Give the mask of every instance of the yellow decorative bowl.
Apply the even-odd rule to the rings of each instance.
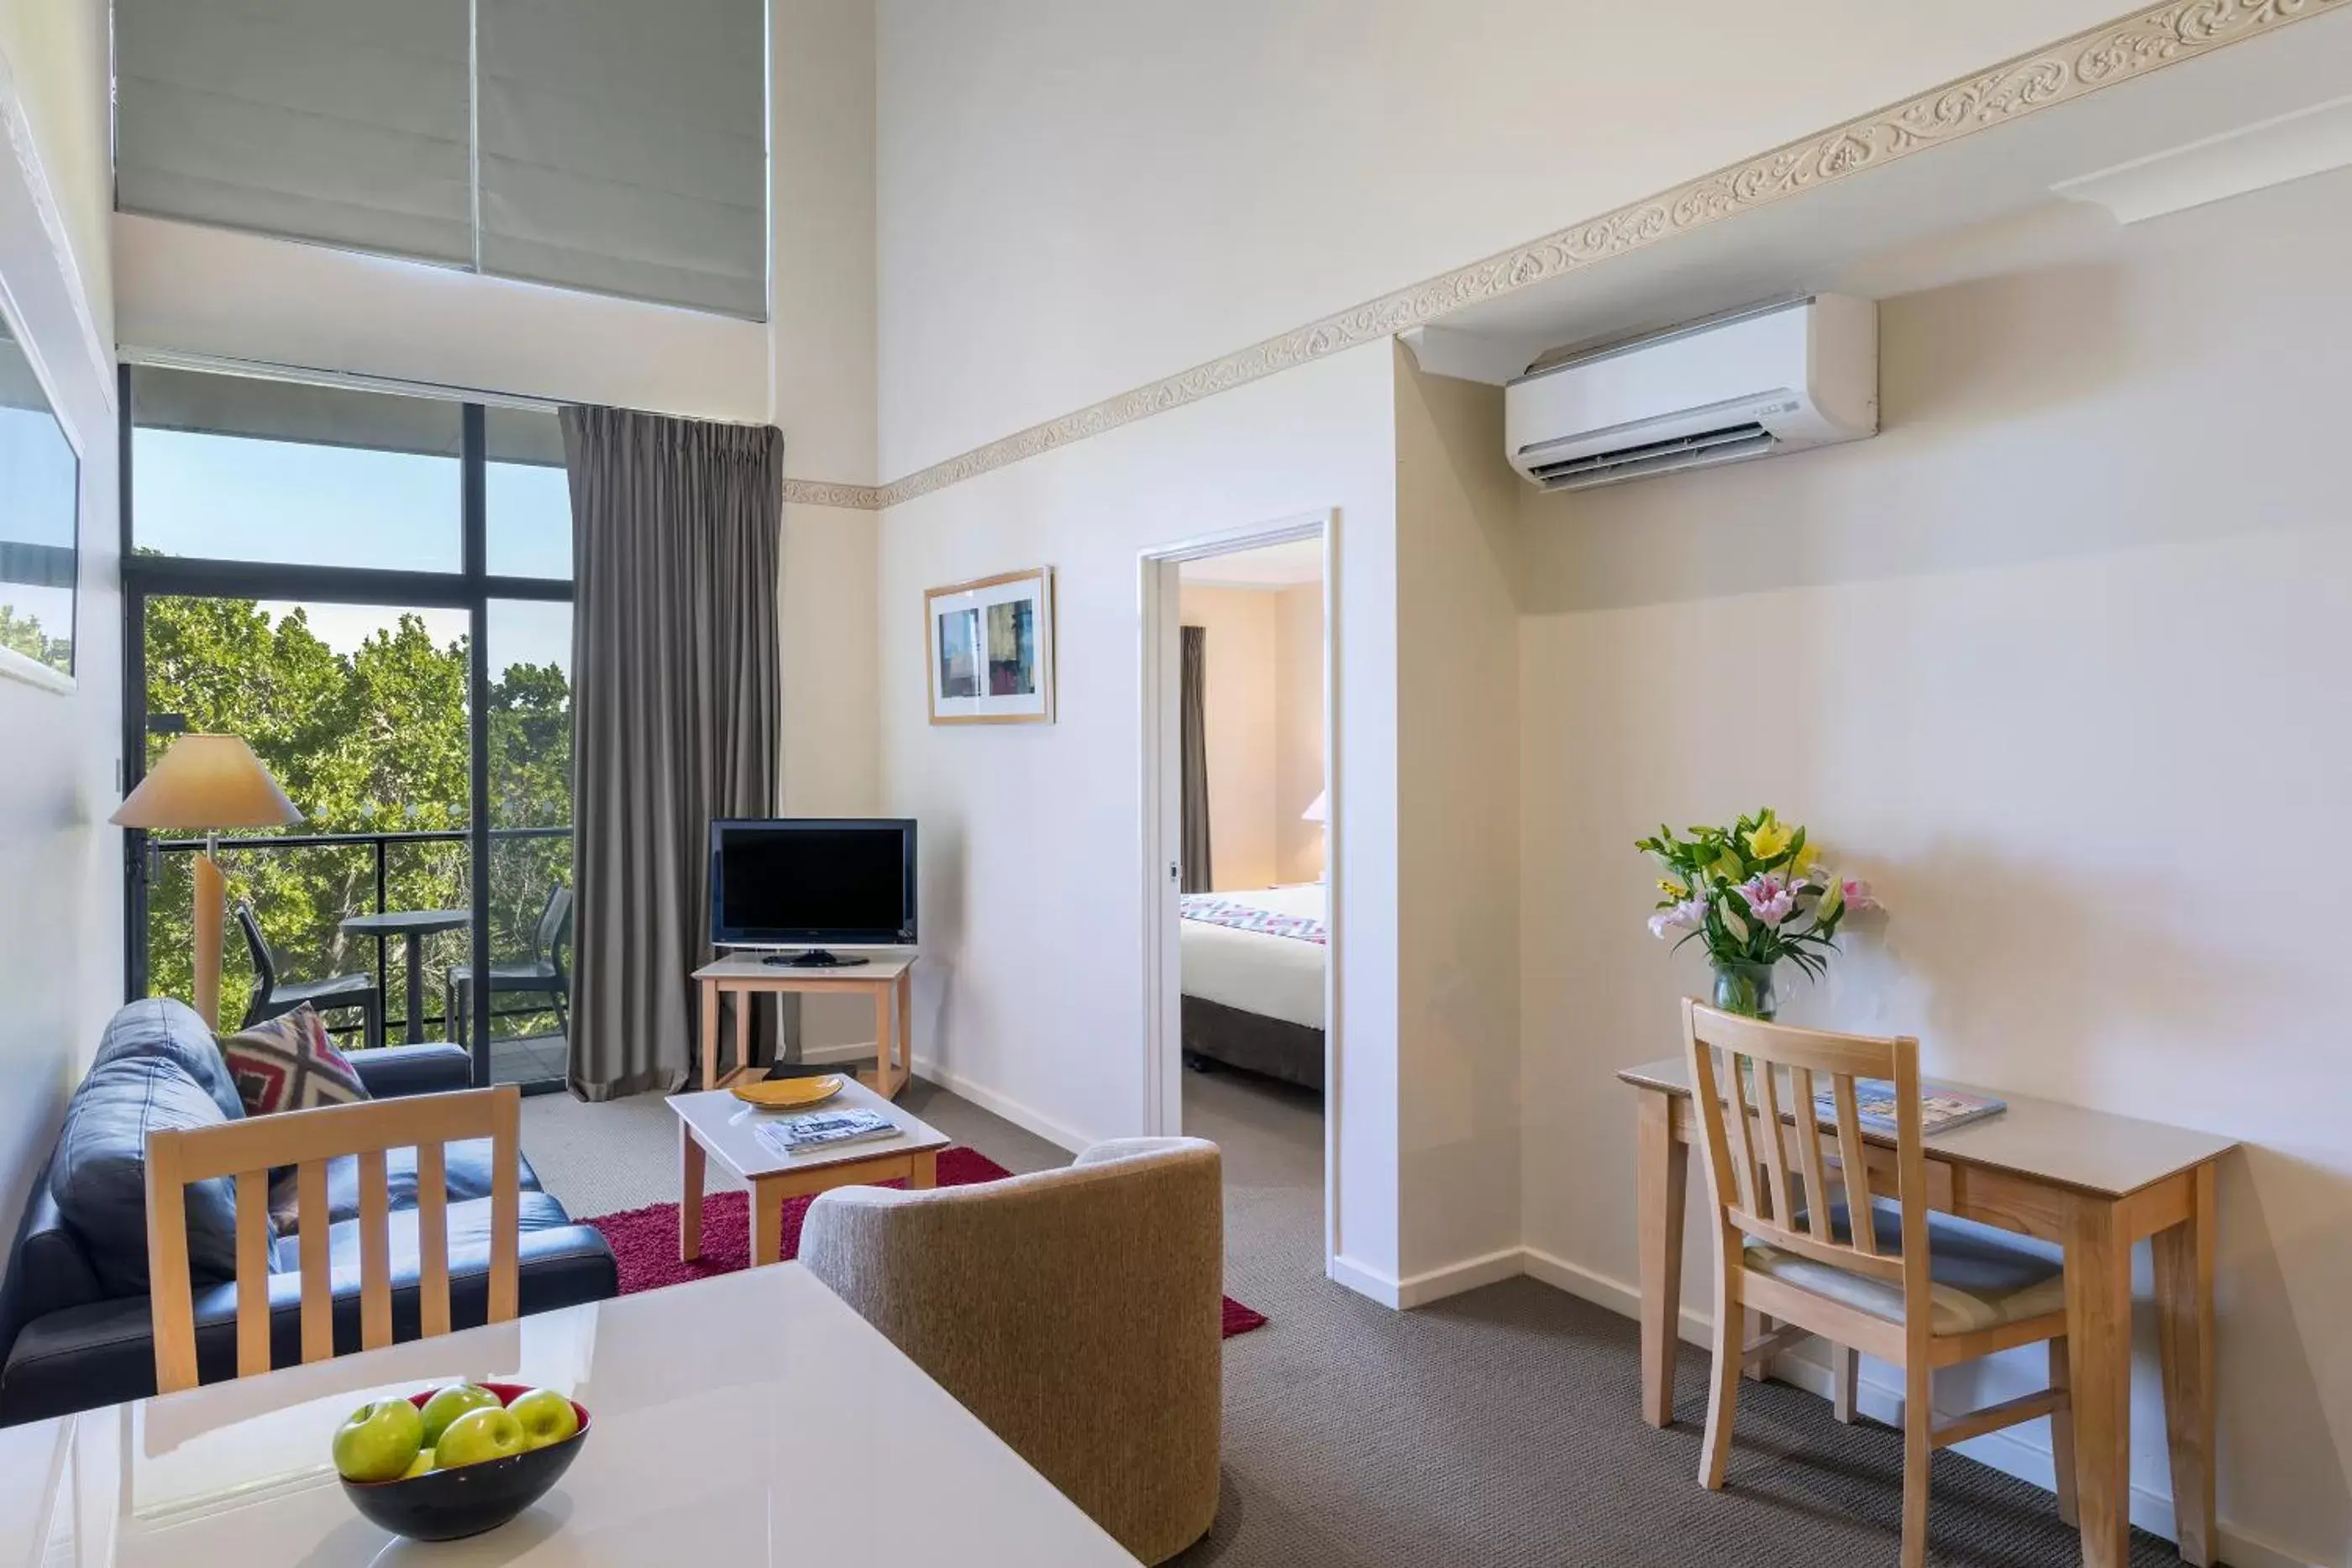
[[[837,1095],[845,1085],[845,1078],[838,1073],[819,1076],[772,1079],[730,1086],[730,1091],[738,1099],[753,1105],[770,1109],[802,1108],[821,1104]]]

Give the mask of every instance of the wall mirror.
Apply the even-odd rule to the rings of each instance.
[[[8,316],[0,311],[0,674],[59,689],[70,688],[75,670],[79,459]]]

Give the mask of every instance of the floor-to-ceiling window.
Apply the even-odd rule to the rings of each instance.
[[[561,1082],[569,1016],[571,837],[571,515],[554,413],[335,384],[142,365],[125,371],[126,751],[133,779],[183,732],[226,732],[245,737],[305,817],[297,826],[226,835],[220,854],[234,904],[251,909],[255,938],[233,917],[225,946],[223,1027],[235,1027],[257,992],[257,939],[281,983],[368,976],[386,1040],[460,1040],[473,1046],[477,1082]],[[127,957],[131,995],[187,995],[192,986],[191,858],[195,834],[129,836]],[[345,1044],[363,1043],[361,1009],[326,1014]]]

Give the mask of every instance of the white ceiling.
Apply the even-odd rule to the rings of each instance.
[[[1449,315],[1433,331],[1463,335],[1444,352],[1479,370],[1446,369],[1423,351],[1423,367],[1497,381],[1546,349],[1617,340],[1748,303],[1820,290],[1883,297],[1964,280],[1957,277],[1912,277],[1904,260],[1947,249],[1934,242],[1969,231],[2047,237],[2060,252],[2115,225],[2111,212],[2056,190],[2080,181],[2079,197],[2101,200],[2100,177],[2135,164],[2182,171],[2166,183],[2187,191],[2173,205],[2210,199],[2323,168],[2314,128],[2335,122],[2324,110],[2340,103],[2352,74],[2352,7],[1975,134],[1904,160],[1708,225],[1680,237]],[[2194,190],[2209,159],[2188,156],[2218,138],[2241,154],[2238,184]],[[2015,265],[2017,245],[1994,245],[1983,263],[1991,271]]]
[[[1185,560],[1180,564],[1180,580],[1188,586],[1244,588],[1273,591],[1322,580],[1322,544],[1318,538],[1307,538],[1224,555]]]

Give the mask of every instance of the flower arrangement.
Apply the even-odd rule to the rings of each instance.
[[[1657,883],[1662,896],[1648,925],[1654,936],[1681,945],[1701,939],[1716,971],[1716,1006],[1767,1019],[1777,1011],[1772,967],[1785,958],[1816,979],[1824,972],[1841,925],[1850,913],[1882,908],[1866,882],[1840,877],[1810,856],[1806,829],[1782,822],[1769,807],[1727,827],[1692,827],[1682,837],[1662,825],[1657,835],[1637,841],[1635,848],[1656,858],[1670,873]]]

